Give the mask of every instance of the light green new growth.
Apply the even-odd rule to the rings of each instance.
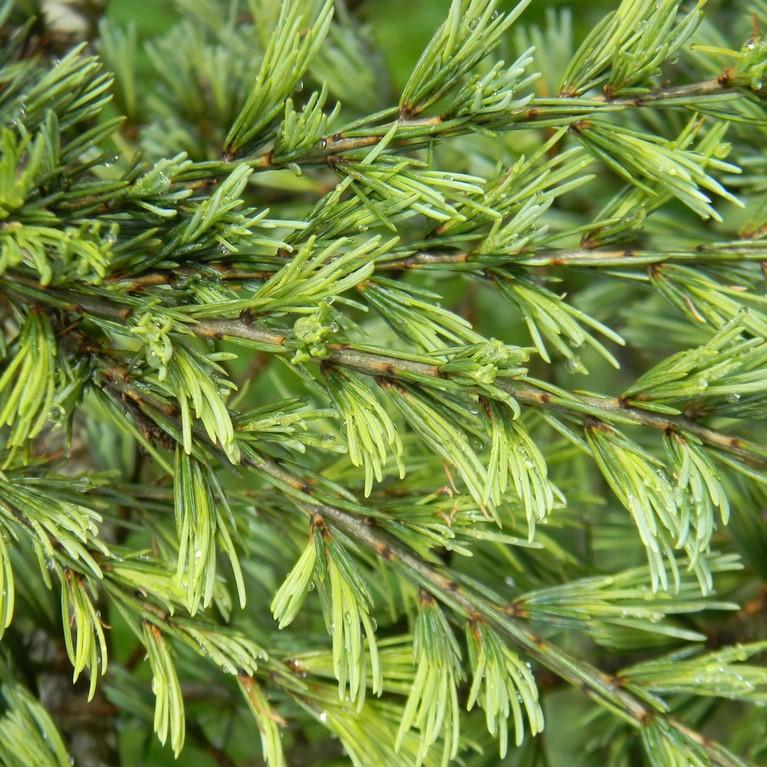
[[[606,0],[557,10],[546,0],[422,0],[170,0],[158,3],[0,0],[0,763],[14,767],[111,764],[336,765],[391,767],[602,765],[609,767],[744,767],[766,763],[767,643],[767,445],[767,4],[762,0]]]

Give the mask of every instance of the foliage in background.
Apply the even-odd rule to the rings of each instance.
[[[767,601],[767,294],[767,5],[762,1],[616,0],[586,21],[541,0],[509,6],[493,0],[417,3],[412,24],[402,4],[321,0],[185,0],[145,6],[3,0],[0,4],[0,648],[0,762],[10,765],[170,764],[469,765],[736,766],[767,763],[765,633]]]

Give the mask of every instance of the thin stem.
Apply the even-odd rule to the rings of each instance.
[[[638,108],[662,102],[677,102],[735,93],[735,89],[726,77],[680,86],[662,87],[636,96],[612,98],[604,94],[592,97],[574,98],[533,98],[525,112],[510,115],[510,124],[501,129],[511,130],[537,124],[554,116],[562,123],[579,118],[585,111],[592,113],[601,106],[612,110]],[[318,150],[303,160],[303,164],[324,164],[330,162],[337,155],[374,146],[381,141],[393,123],[388,123],[367,128],[355,128],[347,133],[341,132],[325,137],[320,143]],[[404,129],[403,135],[393,141],[392,146],[409,147],[415,139],[423,139],[433,133],[444,132],[465,134],[475,127],[469,120],[455,121],[444,115],[428,118],[410,119],[398,114],[397,120]],[[243,158],[251,167],[264,170],[279,167],[285,163],[276,162],[270,151],[249,159]]]
[[[718,78],[680,86],[662,87],[637,96],[614,98],[605,95],[600,98],[609,104],[619,104],[629,106],[640,107],[663,101],[670,101],[687,100],[736,92],[732,84],[725,75]]]
[[[753,467],[767,469],[767,459],[757,445],[737,437],[711,429],[683,416],[661,415],[632,406],[618,398],[568,392],[565,397],[529,382],[515,381],[497,381],[497,386],[511,394],[517,401],[528,406],[550,408],[620,423],[628,423],[661,431],[672,431],[692,434],[711,447],[736,456]],[[401,359],[376,352],[356,350],[343,345],[330,345],[328,362],[368,375],[393,379],[432,378],[444,378],[439,365]],[[204,337],[222,338],[226,336],[254,341],[271,346],[284,346],[288,332],[272,330],[238,320],[201,321],[192,327],[193,332]]]
[[[430,251],[420,251],[401,259],[376,263],[376,271],[389,271],[448,266],[471,265],[478,269],[502,263],[536,268],[568,266],[573,267],[636,267],[674,262],[696,263],[712,263],[736,261],[748,261],[761,262],[767,260],[767,248],[761,245],[749,249],[748,243],[726,243],[728,247],[704,246],[694,249],[662,251],[626,248],[618,250],[594,250],[583,248],[571,250],[550,249],[526,254],[518,253],[489,257],[479,257],[470,252]]]
[[[114,276],[107,279],[110,284],[114,284],[117,288],[129,293],[135,292],[143,288],[171,284],[184,277],[198,275],[200,270],[187,268],[168,271],[148,272],[136,277],[130,277]],[[272,276],[273,272],[261,270],[228,269],[222,264],[211,264],[210,268],[216,272],[216,278],[225,281],[265,280]]]
[[[567,249],[552,248],[481,256],[471,251],[421,250],[404,257],[375,262],[375,271],[382,272],[449,267],[481,269],[502,265],[522,266],[532,268],[567,267],[602,268],[633,268],[670,263],[704,264],[734,262],[767,262],[767,246],[761,241],[744,240],[739,241],[705,244],[687,249],[662,250],[625,248],[606,250],[585,248]],[[162,285],[172,284],[183,277],[198,274],[192,267],[172,270],[147,272],[136,277],[111,276],[106,280],[127,294]],[[226,264],[214,263],[208,266],[218,280],[231,282],[269,279],[282,264],[276,265],[274,270],[227,268]]]

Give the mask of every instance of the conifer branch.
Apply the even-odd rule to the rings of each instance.
[[[618,709],[638,727],[652,726],[656,719],[666,717],[663,713],[648,707],[646,703],[624,688],[620,681],[579,660],[573,658],[550,642],[537,635],[516,618],[510,616],[505,606],[492,603],[456,581],[443,571],[424,562],[376,529],[375,524],[368,518],[361,518],[340,508],[308,499],[297,504],[311,517],[318,514],[348,534],[354,541],[370,550],[387,562],[401,568],[441,602],[456,610],[466,618],[486,622],[542,665],[612,710]],[[737,767],[740,763],[718,744],[672,718],[668,718],[669,724],[703,747],[714,764],[724,767]],[[247,464],[280,482],[295,487],[302,495],[306,493],[306,487],[275,463],[263,460],[249,460]]]
[[[572,250],[560,249],[542,250],[529,253],[522,252],[509,254],[507,263],[517,266],[541,268],[552,267],[627,268],[631,269],[676,262],[698,264],[709,264],[751,261],[761,263],[766,259],[765,247],[762,243],[743,241],[708,247],[702,245],[697,248],[659,251],[628,247],[618,250],[584,248]],[[450,252],[424,251],[397,260],[383,261],[375,267],[380,271],[451,267],[482,268],[482,259],[471,252]]]
[[[569,393],[553,390],[549,387],[514,381],[501,383],[500,387],[520,402],[531,406],[556,409],[578,413],[585,417],[600,418],[610,422],[635,424],[663,432],[676,432],[693,434],[706,444],[741,459],[754,468],[767,469],[767,457],[759,447],[745,439],[723,433],[702,425],[689,418],[677,416],[665,416],[629,405],[621,398]],[[423,378],[439,379],[444,377],[439,365],[398,358],[375,352],[331,345],[327,361],[374,377],[407,380]],[[278,352],[284,347],[289,335],[287,330],[282,331],[266,328],[241,320],[203,320],[191,326],[191,330],[202,337],[223,339],[227,337],[252,341]],[[96,299],[87,299],[74,306],[60,292],[54,303],[73,311],[87,311],[95,315],[124,320],[132,313],[130,308],[120,308],[112,303]],[[56,296],[55,291],[47,291],[51,297]]]
[[[590,97],[537,98],[530,101],[525,111],[515,115],[509,124],[500,126],[501,130],[514,130],[572,123],[603,110],[609,113],[659,104],[685,108],[700,109],[701,99],[717,99],[723,96],[738,96],[737,89],[725,73],[718,78],[679,86],[657,88],[633,97],[610,98],[607,94]],[[385,122],[375,127],[357,127],[325,136],[319,141],[318,150],[299,159],[301,165],[320,165],[338,162],[337,156],[372,148],[382,141],[392,127],[397,126],[397,136],[391,146],[403,150],[416,148],[431,139],[442,136],[459,136],[472,130],[472,124],[465,120],[451,120],[448,116],[437,115],[430,117],[411,118],[401,111],[394,122]],[[259,170],[273,169],[283,164],[276,160],[272,152],[265,152],[253,158],[244,158],[249,166]]]
[[[732,436],[701,425],[688,418],[676,416],[664,416],[631,406],[619,398],[551,391],[550,387],[515,381],[499,383],[499,387],[510,394],[520,403],[537,407],[559,409],[618,423],[629,423],[648,427],[661,432],[676,432],[693,434],[706,444],[738,457],[757,468],[767,468],[767,457],[758,446],[738,437]],[[397,380],[439,379],[444,377],[439,365],[398,358],[386,354],[332,346],[326,361],[375,377]],[[284,346],[288,333],[259,327],[255,324],[236,320],[212,320],[199,323],[192,329],[201,336],[213,338],[242,338],[275,348]]]
[[[565,10],[541,14],[545,0],[452,0],[410,72],[386,72],[411,35],[377,34],[376,23],[402,24],[383,3],[361,21],[353,4],[322,0],[178,0],[173,22],[156,15],[135,26],[98,18],[101,4],[76,0],[33,20],[28,3],[0,0],[0,630],[0,762],[58,767],[84,758],[72,715],[50,697],[67,687],[92,703],[75,707],[111,743],[129,720],[142,761],[150,760],[151,732],[179,758],[195,761],[196,748],[233,767],[253,745],[225,722],[252,716],[268,767],[348,758],[355,767],[417,767],[468,761],[568,761],[589,750],[606,763],[637,759],[655,767],[739,766],[764,761],[760,713],[767,686],[759,597],[766,578],[767,451],[758,440],[767,415],[767,193],[764,1],[598,0],[603,14],[586,29]],[[547,690],[562,683],[585,693],[566,704]],[[737,712],[738,737],[716,728]],[[746,41],[736,19],[755,12]]]
[[[520,402],[532,406],[560,409],[619,423],[631,423],[664,432],[687,432],[700,438],[704,443],[742,459],[756,468],[767,468],[767,458],[758,446],[738,437],[722,433],[697,423],[689,418],[674,416],[664,416],[631,406],[619,398],[559,392],[522,382],[504,382],[499,386]],[[375,377],[408,380],[422,378],[440,379],[444,376],[439,365],[398,358],[375,352],[331,345],[327,361]],[[190,327],[193,332],[205,338],[237,338],[255,342],[277,351],[283,348],[288,338],[288,331],[275,330],[240,320],[203,320]],[[46,295],[54,299],[54,304],[73,311],[86,311],[95,315],[123,320],[130,316],[132,310],[127,307],[123,308],[106,301],[88,298],[76,304],[70,303],[62,292],[47,291]]]

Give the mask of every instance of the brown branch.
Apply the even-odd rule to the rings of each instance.
[[[189,268],[183,268],[170,271],[150,272],[134,277],[113,276],[107,279],[107,282],[129,293],[137,291],[145,287],[152,287],[160,285],[172,284],[181,278],[202,274],[201,271]],[[264,280],[272,276],[273,272],[261,270],[244,270],[228,269],[222,264],[214,264],[209,267],[215,271],[217,279],[227,281]]]
[[[500,380],[495,385],[509,393],[519,402],[528,406],[550,408],[594,417],[618,423],[627,423],[659,430],[693,434],[709,446],[733,455],[757,468],[767,469],[767,458],[758,446],[743,439],[714,430],[683,416],[662,415],[635,407],[618,398],[597,395],[568,393],[564,396],[550,392],[529,382],[514,380],[506,381]],[[401,359],[381,353],[356,350],[343,345],[334,344],[329,346],[328,362],[371,376],[398,379],[429,378],[443,378],[439,365]],[[283,346],[287,338],[286,331],[275,331],[237,320],[202,321],[191,328],[196,334],[206,337],[222,338],[227,336],[246,339],[278,347]]]
[[[731,262],[767,262],[767,248],[763,244],[746,241],[742,243],[728,243],[691,249],[663,251],[627,248],[608,250],[584,248],[513,252],[489,256],[481,256],[470,251],[453,251],[423,250],[399,259],[378,261],[375,265],[376,272],[402,271],[440,267],[466,267],[480,270],[494,266],[521,266],[531,268],[569,267],[592,268],[639,268],[647,266],[661,266],[667,263],[682,263],[701,264]],[[150,272],[134,277],[114,276],[107,279],[108,283],[127,293],[132,293],[161,285],[171,285],[180,279],[200,272],[188,268],[169,271]],[[228,269],[225,264],[210,265],[216,279],[231,282],[269,279],[276,271],[269,270]]]
[[[651,265],[660,265],[671,262],[710,263],[737,261],[750,261],[761,262],[767,260],[767,247],[748,247],[745,242],[743,248],[719,249],[712,247],[689,250],[667,251],[637,250],[630,248],[614,250],[595,250],[584,248],[569,250],[550,249],[541,251],[503,254],[491,258],[481,257],[471,252],[439,251],[421,251],[402,259],[377,262],[376,271],[408,270],[420,268],[472,264],[478,269],[493,265],[507,264],[529,267],[639,267]]]
[[[617,104],[632,107],[641,107],[664,101],[687,100],[736,92],[726,72],[718,78],[680,86],[662,87],[637,96],[627,97],[611,98],[606,94],[597,99],[613,105]]]
[[[551,117],[559,117],[564,124],[571,118],[561,110],[568,105],[568,100],[580,113],[585,109],[593,110],[601,104],[613,110],[617,108],[639,108],[663,102],[696,99],[737,92],[727,76],[681,86],[662,87],[636,96],[611,98],[606,94],[593,97],[584,97],[580,105],[578,98],[569,98],[565,95],[559,98],[545,98],[533,99],[524,113],[510,115],[510,123],[507,129],[518,129],[521,125],[538,123],[542,120]],[[342,132],[328,136],[321,141],[318,152],[303,159],[302,164],[327,164],[334,155],[374,146],[380,142],[392,124],[388,123],[377,128],[374,135],[346,135]],[[447,115],[441,115],[425,118],[408,119],[406,115],[398,114],[397,118],[404,129],[422,127],[437,131],[441,125],[449,125],[450,119]],[[251,167],[264,170],[279,167],[285,163],[276,162],[270,150],[247,161]],[[404,135],[394,140],[393,145],[406,148],[413,140],[423,140],[423,135]],[[450,132],[468,133],[475,125],[466,119],[464,130],[459,126],[450,126]]]

